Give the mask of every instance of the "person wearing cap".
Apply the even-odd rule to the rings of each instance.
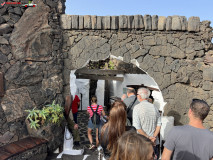
[[[176,126],[172,128],[165,142],[164,146],[164,150],[162,156],[162,160],[170,160],[171,158],[174,160],[213,160],[213,133],[204,127],[203,122],[204,120],[207,116],[210,110],[209,106],[205,101],[197,99],[193,99],[190,105],[188,113],[189,121],[188,125],[180,126]],[[173,153],[173,158],[172,156]]]

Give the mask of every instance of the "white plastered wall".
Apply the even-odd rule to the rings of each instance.
[[[76,70],[72,70],[70,74],[70,84],[71,94],[73,97],[77,94],[78,95],[82,102],[81,101],[82,106],[82,110],[86,110],[88,105],[89,105],[89,80],[87,79],[76,79],[76,78],[75,74],[74,74]],[[82,98],[81,100],[81,96],[82,94]]]
[[[121,97],[123,93],[123,88],[127,88],[127,85],[138,85],[145,84],[143,85],[147,86],[159,89],[159,88],[155,81],[151,77],[146,74],[125,74],[124,76],[122,75],[117,75],[120,77],[124,77],[124,81],[122,82],[116,81],[112,81],[110,85],[110,96],[116,96]],[[154,103],[159,110],[163,111],[163,107],[164,107],[166,103],[165,103],[161,92],[155,91],[154,92],[153,90],[152,95],[155,101]]]

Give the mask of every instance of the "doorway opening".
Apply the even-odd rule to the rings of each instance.
[[[72,70],[70,74],[70,81],[71,95],[73,96],[78,95],[81,100],[80,110],[86,110],[90,103],[90,98],[92,95],[96,95],[98,100],[98,104],[99,104],[108,108],[110,107],[110,101],[111,97],[116,97],[121,98],[123,94],[125,94],[126,90],[128,86],[134,86],[132,85],[138,86],[142,85],[157,89],[152,91],[152,96],[154,99],[154,104],[162,113],[164,110],[165,103],[162,94],[155,80],[151,77],[144,71],[140,68],[136,61],[133,63],[128,63],[124,62],[121,58],[113,56],[109,56],[108,58],[104,60],[94,61],[90,61],[86,63],[83,67],[76,70]]]

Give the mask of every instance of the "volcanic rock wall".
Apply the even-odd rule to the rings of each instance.
[[[208,21],[200,22],[199,17],[192,17],[187,20],[184,16],[160,17],[147,15],[123,16],[92,16],[64,15],[64,0],[45,0],[41,1],[35,0],[37,6],[26,8],[19,5],[12,5],[6,4],[0,7],[0,70],[4,75],[3,84],[5,92],[3,97],[0,97],[0,146],[23,138],[28,136],[25,123],[26,114],[25,109],[39,108],[56,100],[57,103],[64,104],[64,95],[70,92],[69,84],[70,82],[70,70],[80,68],[89,60],[97,60],[104,59],[111,55],[123,57],[124,61],[129,63],[131,60],[136,59],[142,69],[152,76],[159,86],[165,99],[168,103],[165,109],[165,115],[171,115],[175,117],[175,124],[183,124],[187,123],[187,112],[190,101],[194,97],[206,100],[211,106],[210,114],[204,123],[213,131],[213,91],[213,66],[204,64],[203,59],[205,54],[212,49],[212,29]],[[52,130],[58,139],[53,140],[52,149],[56,148],[63,140],[62,130]],[[27,3],[28,1],[23,0],[22,3]]]
[[[187,112],[192,98],[198,98],[206,100],[211,107],[210,114],[204,124],[213,131],[213,102],[212,98],[213,80],[213,67],[209,65],[205,65],[203,61],[205,53],[212,49],[212,45],[211,40],[213,36],[209,21],[200,22],[199,17],[191,17],[187,20],[184,16],[176,16],[162,17],[146,15],[124,16],[95,16],[61,15],[61,26],[63,30],[63,36],[64,71],[65,88],[69,88],[69,73],[71,69],[76,69],[81,67],[89,60],[96,60],[105,59],[110,55],[123,57],[123,61],[129,63],[135,58],[142,69],[156,81],[160,88],[167,103],[165,107],[165,115],[175,116],[175,125],[187,124]]]
[[[4,88],[5,92],[3,97],[0,98],[1,105],[0,108],[0,146],[23,138],[29,136],[24,121],[26,117],[25,109],[31,109],[35,107],[40,108],[45,105],[52,103],[53,99],[58,103],[63,104],[64,101],[62,96],[63,86],[62,70],[63,68],[63,54],[60,52],[62,43],[62,35],[59,23],[60,14],[64,13],[65,8],[63,0],[42,0],[44,1],[37,0],[32,1],[37,4],[36,7],[27,7],[17,4],[5,3],[5,5],[0,7],[0,70],[4,75]],[[51,131],[57,136],[53,143],[49,147],[54,150],[59,144],[63,143],[63,128]],[[22,4],[28,3],[28,0],[21,1]],[[17,0],[12,1],[17,2]]]

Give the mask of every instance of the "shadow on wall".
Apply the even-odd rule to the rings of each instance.
[[[184,125],[180,122],[181,116],[177,111],[172,110],[168,112],[170,113],[167,114],[167,116],[173,116],[174,118],[174,126],[180,125]]]

